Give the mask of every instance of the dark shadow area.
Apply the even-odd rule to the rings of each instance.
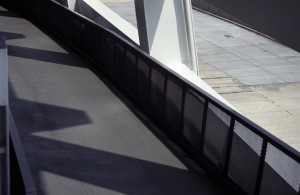
[[[83,111],[70,108],[52,105],[36,102],[19,99],[15,94],[13,90],[11,84],[9,87],[9,95],[10,107],[14,115],[15,120],[17,125],[22,124],[22,128],[26,127],[29,132],[31,133],[43,131],[48,131],[55,130],[67,127],[77,126],[92,123],[92,121],[87,114]]]
[[[29,161],[34,172],[34,176],[38,187],[43,186],[38,182],[41,182],[39,172],[44,171],[83,182],[95,185],[110,190],[127,194],[175,194],[224,194],[220,188],[216,186],[206,174],[198,175],[190,171],[170,166],[122,155],[100,150],[97,150],[72,144],[47,139],[34,136],[30,136],[30,140],[34,143],[34,147],[27,144],[26,149],[31,151],[29,155]],[[40,193],[43,194],[43,189],[39,189]],[[38,144],[43,144],[39,148]]]
[[[22,34],[18,33],[6,32],[0,31],[0,37],[5,37],[5,40],[20,39],[24,38],[26,37]]]
[[[18,15],[12,12],[3,10],[0,10],[0,16],[10,17],[19,18],[23,18]]]
[[[57,52],[44,50],[30,48],[17,46],[8,45],[8,55],[11,56],[20,57],[35,60],[43,61],[53,63],[61,64],[70,66],[81,67],[86,67],[82,65],[82,61],[77,57],[73,55],[66,53]]]
[[[187,170],[131,157],[113,153],[107,151],[99,150],[55,140],[39,137],[31,134],[35,132],[58,130],[63,128],[93,123],[84,111],[40,103],[19,99],[15,94],[11,85],[10,87],[10,97],[11,109],[22,141],[39,194],[43,195],[48,193],[44,191],[43,182],[40,173],[46,172],[72,179],[78,181],[94,185],[117,192],[128,194],[225,194],[223,187],[216,185],[215,181],[204,171],[195,173],[193,170]],[[49,182],[55,182],[54,180]]]

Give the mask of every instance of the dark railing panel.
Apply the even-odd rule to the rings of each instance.
[[[201,97],[192,92],[193,91],[186,90],[184,111],[183,130],[183,135],[196,149],[200,151],[201,144],[200,143],[201,137],[202,123],[204,108],[204,98]]]
[[[212,104],[208,104],[208,108],[206,126],[206,131],[204,141],[204,155],[217,165],[220,166],[224,166],[225,162],[228,136],[229,132],[230,122],[231,119],[229,115],[225,113],[221,110]]]
[[[150,98],[150,104],[151,108],[161,116],[163,116],[164,112],[164,105],[165,97],[164,93],[165,89],[165,77],[161,72],[159,69],[152,68],[151,71],[151,79]]]
[[[137,94],[140,100],[146,103],[149,101],[150,87],[150,66],[141,59],[138,59],[138,64],[137,62],[138,67],[137,76]]]
[[[229,169],[228,173],[229,177],[233,179],[243,190],[249,194],[254,194],[259,165],[263,139],[238,122],[236,122],[233,135],[231,155],[230,158]]]
[[[283,194],[292,194],[299,193],[300,175],[300,157],[299,153],[243,116],[201,89],[189,84],[185,79],[165,67],[150,56],[142,51],[136,46],[107,29],[51,0],[42,0],[41,15],[41,24],[58,37],[91,61],[97,69],[101,71],[116,84],[134,101],[159,123],[184,147],[195,157],[208,166],[218,176],[222,175],[227,181],[235,186],[240,190],[249,194],[266,194],[279,192]],[[276,182],[276,187],[271,183]]]
[[[125,70],[125,53],[125,49],[122,45],[117,42],[115,42],[114,53],[114,60],[113,73],[115,77],[119,82],[123,83],[125,79],[125,74],[124,76]]]
[[[107,33],[99,33],[100,39],[99,46],[97,46],[101,48],[95,52],[101,52],[97,54],[96,54],[100,59],[95,58],[98,63],[97,64],[98,68],[99,68],[103,71],[108,72],[110,67],[111,61],[112,58],[108,58],[106,57],[111,55],[111,42],[110,37],[105,34]],[[94,26],[93,28],[95,28]]]
[[[182,102],[183,94],[183,90],[180,84],[176,83],[173,79],[168,78],[167,82],[166,97],[166,104],[165,117],[167,122],[175,129],[179,132],[180,131],[181,131],[182,124],[181,117]]]
[[[283,153],[278,149],[272,145],[268,144],[267,148],[265,161],[263,173],[261,189],[259,194],[296,194],[299,189],[300,173],[300,165],[296,161],[292,159],[287,155]]]
[[[126,53],[126,54],[125,73],[125,83],[129,90],[132,90],[130,91],[135,92],[136,86],[136,82],[137,68],[136,64],[137,64],[136,60],[137,60],[136,56],[131,51],[127,50]]]
[[[86,30],[85,37],[86,40],[85,49],[88,53],[89,52],[93,59],[97,61],[100,61],[101,53],[102,52],[100,47],[101,45],[101,41],[100,43],[101,36],[98,30],[91,25],[88,25]]]

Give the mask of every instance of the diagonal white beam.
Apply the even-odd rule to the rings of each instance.
[[[139,0],[135,0],[136,13],[137,17],[138,28],[141,48],[142,48],[152,56],[167,65],[178,64],[183,64],[187,66],[196,73],[198,73],[198,68],[194,37],[192,17],[190,0]]]

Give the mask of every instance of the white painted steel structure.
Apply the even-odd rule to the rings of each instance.
[[[113,30],[117,31],[121,35],[139,45],[146,52],[159,61],[169,66],[178,65],[185,65],[197,74],[198,74],[198,66],[195,46],[193,26],[191,11],[191,5],[190,0],[178,1],[180,0],[161,0],[157,1],[149,0],[135,0],[136,14],[138,25],[137,29],[98,0],[67,0],[69,8]]]
[[[73,11],[75,11],[85,16],[103,26],[116,32],[125,38],[139,45],[139,42],[138,29],[130,24],[130,23],[117,14],[105,5],[99,0],[68,0],[68,7]]]
[[[138,30],[124,19],[98,0],[68,0],[69,9],[73,10],[114,31],[118,33],[125,38],[139,45],[143,50],[162,63],[164,66],[189,83],[199,89],[207,92],[234,110],[236,110],[233,106],[220,95],[199,77],[199,71],[196,52],[192,16],[192,8],[190,0],[135,0],[136,14]]]
[[[182,1],[178,0],[165,0],[161,1],[145,0],[135,0],[135,4],[138,28],[140,40],[140,46],[152,56],[167,65],[181,64],[185,65],[198,74],[198,70],[193,29],[193,24],[191,14],[191,5],[190,0],[186,0]]]

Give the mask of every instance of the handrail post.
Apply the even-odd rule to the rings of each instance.
[[[230,157],[231,153],[232,145],[234,130],[235,123],[235,119],[232,117],[231,119],[229,131],[227,142],[227,145],[226,154],[224,168],[224,173],[227,174],[229,169],[229,165]]]
[[[7,48],[4,37],[0,37],[0,110],[1,108],[0,115],[0,195],[9,195],[10,193],[10,171],[9,164],[10,166],[9,157],[9,130],[8,113],[9,109],[8,104],[9,106],[8,97],[8,76],[7,53]]]
[[[203,156],[204,149],[204,145],[205,133],[206,126],[208,107],[208,100],[206,99],[205,101],[203,114],[202,127],[201,133],[200,144],[200,151]]]
[[[264,168],[265,160],[267,149],[268,142],[264,138],[262,145],[261,153],[260,158],[258,170],[256,182],[255,189],[255,194],[257,194],[258,195],[260,191],[262,179],[263,173]]]

